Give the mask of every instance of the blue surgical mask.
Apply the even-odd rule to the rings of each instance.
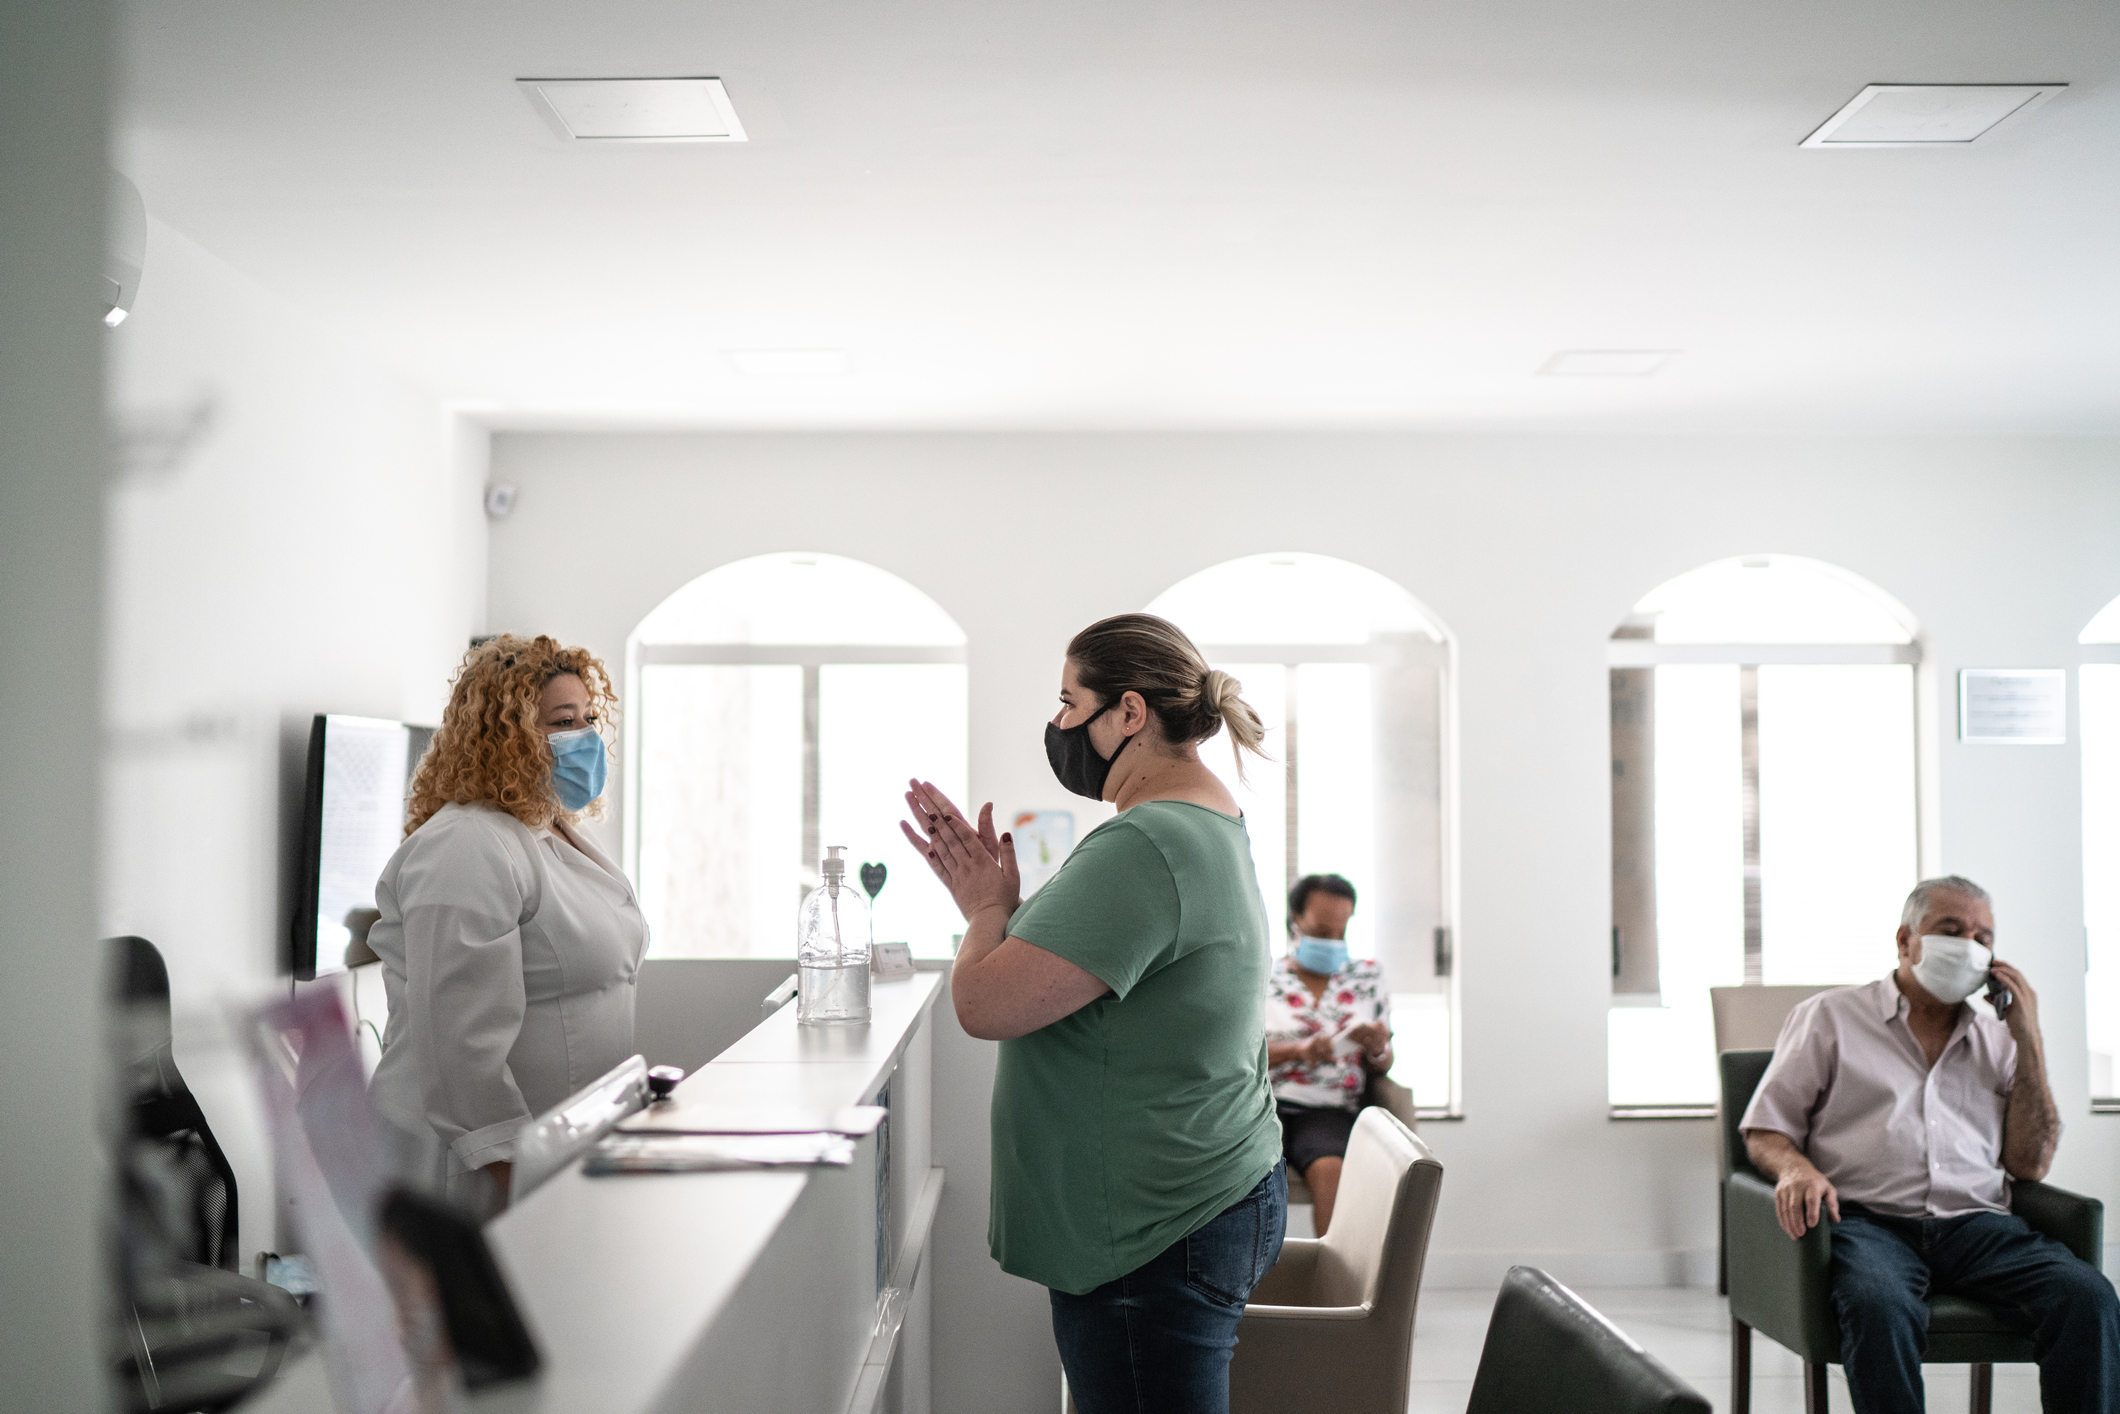
[[[1335,974],[1347,964],[1348,950],[1344,940],[1317,938],[1299,934],[1294,943],[1293,954],[1297,963],[1310,972],[1328,977]]]
[[[601,794],[607,778],[607,759],[605,743],[594,727],[583,728],[548,734],[546,739],[553,756],[551,782],[563,809],[571,813],[583,809]]]

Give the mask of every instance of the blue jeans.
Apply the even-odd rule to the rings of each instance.
[[[1919,1414],[1925,1407],[1920,1365],[1926,1346],[1931,1290],[1990,1302],[2032,1339],[2039,1358],[2042,1408],[2050,1414],[2113,1414],[2120,1409],[2120,1300],[2105,1275],[2012,1214],[1980,1213],[1942,1219],[1899,1219],[1845,1203],[1831,1240],[1832,1300],[1841,1331],[1841,1353],[1856,1414]]]
[[[1251,1291],[1278,1258],[1285,1231],[1287,1202],[1286,1163],[1279,1162],[1252,1191],[1199,1230],[1175,1243],[1137,1269],[1079,1296],[1050,1290],[1054,1334],[1071,1393],[1081,1414],[1227,1414],[1228,1370],[1243,1309]]]

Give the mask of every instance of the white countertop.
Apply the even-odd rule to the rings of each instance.
[[[577,1161],[487,1226],[488,1238],[545,1360],[539,1380],[478,1399],[480,1410],[594,1411],[598,1414],[631,1414],[652,1409],[803,1194],[816,1170],[584,1177]],[[925,972],[872,984],[872,1021],[864,1026],[800,1027],[792,1001],[677,1087],[674,1102],[720,1106],[833,1108],[870,1102],[892,1071],[940,989],[942,975]],[[328,1410],[319,1360],[306,1358],[253,1407],[262,1410]]]

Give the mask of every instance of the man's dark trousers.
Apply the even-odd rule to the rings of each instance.
[[[1992,1304],[2030,1336],[2039,1355],[2043,1409],[2049,1414],[2120,1414],[2120,1300],[2104,1274],[2011,1214],[1983,1213],[1936,1219],[1900,1219],[1881,1215],[1845,1202],[1832,1234],[1832,1297],[1840,1328],[1842,1360],[1857,1414],[1917,1414],[1925,1408],[1920,1363],[1927,1342],[1928,1298],[1932,1292],[1960,1295]]]

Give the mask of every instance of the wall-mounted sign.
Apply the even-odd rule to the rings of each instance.
[[[2066,669],[1961,669],[1959,676],[1959,740],[1971,744],[2063,744],[2066,740]]]

